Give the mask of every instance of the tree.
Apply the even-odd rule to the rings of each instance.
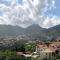
[[[25,45],[25,51],[28,52],[34,52],[35,50],[35,44],[31,43],[29,43]]]

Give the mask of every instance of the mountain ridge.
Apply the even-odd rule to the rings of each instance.
[[[55,36],[53,37],[60,36],[60,25],[55,26],[48,29],[43,28],[36,24],[34,24],[26,28],[23,28],[18,26],[4,25],[0,25],[0,36],[14,36],[25,35],[26,37],[30,36],[28,37],[32,39],[33,38],[37,39],[36,38],[42,39],[40,38],[44,38],[43,39],[47,38],[48,35],[48,37],[53,36],[51,37]]]

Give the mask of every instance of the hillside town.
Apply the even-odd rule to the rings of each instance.
[[[36,50],[36,51],[42,59],[46,58],[48,60],[49,59],[54,60],[55,57],[58,53],[60,56],[60,40],[52,42],[50,42],[50,43],[46,45],[46,44],[42,42],[38,44],[37,43]]]
[[[32,58],[37,58],[37,57],[42,60],[54,60],[58,57],[56,56],[60,56],[60,38],[56,38],[58,39],[46,42],[40,41],[36,44],[35,48],[36,47],[35,51],[31,53],[32,52],[26,52],[25,54],[21,52],[17,52],[18,55],[22,55],[28,58],[30,57],[30,58],[34,57]]]

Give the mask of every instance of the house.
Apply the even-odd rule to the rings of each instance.
[[[56,53],[56,50],[58,54],[59,53],[60,55],[60,42],[58,41],[54,42],[53,43],[49,45],[49,47],[54,49],[55,51]]]
[[[52,59],[52,53],[56,52],[55,51],[49,48],[47,45],[43,44],[41,45],[37,45],[36,47],[36,51],[42,60],[43,59],[48,59],[46,60],[51,59]]]
[[[48,47],[47,45],[43,43],[44,44],[39,43],[41,44],[37,44],[36,49],[37,54],[39,55],[41,59],[45,59],[46,58],[48,60],[48,59],[53,60],[54,59],[53,56],[54,58],[56,54],[60,54],[60,42],[58,41],[53,41],[55,42],[51,42]]]
[[[44,49],[46,50],[41,51],[41,53],[40,57],[44,59],[51,60],[53,60],[53,55],[54,51],[49,48]]]

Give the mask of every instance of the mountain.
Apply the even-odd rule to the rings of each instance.
[[[45,31],[47,35],[51,36],[55,36],[56,37],[60,36],[60,25],[56,25],[56,26],[50,28],[46,30]]]
[[[23,31],[24,33],[24,29],[18,26],[5,25],[0,25],[0,37],[2,34],[2,36],[6,35],[4,36],[9,36],[18,35],[22,34]]]
[[[4,25],[0,25],[0,36],[23,36],[25,38],[23,39],[28,39],[28,38],[32,39],[36,39],[45,40],[49,38],[54,37],[60,36],[60,25],[58,25],[48,29],[43,28],[36,24],[34,24],[26,28],[23,28],[18,26]]]
[[[0,25],[0,36],[20,36],[18,35],[25,37],[27,40],[27,38],[34,39],[40,38],[39,39],[43,37],[45,37],[45,33],[43,31],[44,29],[39,26],[40,25],[34,24],[26,28],[22,28],[18,26],[5,25]]]
[[[32,25],[27,28],[26,29],[25,33],[27,33],[25,34],[32,38],[37,39],[45,38],[46,36],[44,30],[43,32],[44,28],[40,27],[38,24],[34,24]]]
[[[31,34],[41,34],[44,29],[39,26],[40,25],[34,24],[25,29],[25,32]]]

